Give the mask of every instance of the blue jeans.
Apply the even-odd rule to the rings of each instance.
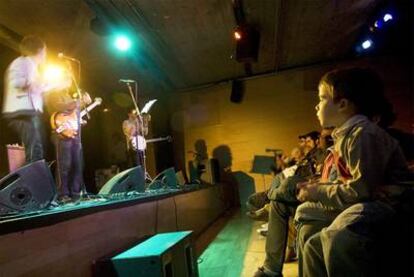
[[[288,241],[289,217],[292,217],[295,213],[296,205],[283,203],[278,201],[270,201],[270,208],[268,226],[268,233],[266,239],[266,247],[265,245],[266,254],[264,264],[263,266],[268,270],[280,274],[282,273],[285,256],[285,252]]]
[[[355,204],[342,212],[326,227],[313,235],[304,243],[302,255],[302,276],[379,276],[378,267],[376,260],[377,244],[383,245],[380,241],[376,241],[380,234],[391,220],[395,214],[394,209],[384,203],[375,201]]]
[[[60,196],[79,197],[83,183],[83,177],[82,173],[83,169],[82,160],[82,148],[81,143],[79,138],[63,139],[57,138],[55,142],[56,146],[57,164],[57,182]]]
[[[299,276],[305,276],[306,272],[304,272],[303,259],[304,249],[305,245],[310,238],[315,234],[321,231],[325,227],[329,226],[341,211],[336,209],[330,208],[318,202],[305,202],[298,206],[295,215],[295,223],[297,227],[298,234],[297,235],[297,250],[299,261]]]

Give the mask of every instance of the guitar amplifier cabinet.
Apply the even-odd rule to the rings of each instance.
[[[9,168],[9,172],[15,171],[15,170],[19,168],[25,164],[25,150],[24,146],[21,146],[17,144],[11,144],[13,145],[8,144],[7,146],[6,144],[8,160]]]

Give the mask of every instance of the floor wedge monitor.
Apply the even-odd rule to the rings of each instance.
[[[113,177],[103,186],[99,192],[99,194],[108,194],[121,193],[125,192],[134,191],[143,192],[145,189],[145,179],[143,170],[141,166],[137,166],[123,171],[119,173]]]
[[[179,188],[175,170],[172,166],[171,168],[166,169],[160,173],[156,176],[148,187],[149,190],[166,189],[175,189]]]
[[[54,199],[56,195],[56,187],[52,175],[48,166],[44,160],[40,160],[26,165],[10,173],[0,180],[0,215],[15,213],[36,211],[46,208]]]

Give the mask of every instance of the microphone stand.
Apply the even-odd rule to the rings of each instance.
[[[141,150],[139,150],[138,137],[139,124],[141,125],[142,135],[144,139],[144,144],[145,142],[145,135],[144,128],[143,119],[137,104],[138,98],[137,85],[136,81],[134,82],[135,88],[134,92],[133,93],[132,88],[129,82],[126,83],[128,88],[129,93],[131,98],[137,115],[137,119],[139,119],[135,121],[135,126],[137,134],[135,135],[136,153],[136,158],[137,162],[141,160],[140,153],[138,152],[142,152],[142,163],[141,163],[144,173],[144,178],[150,182],[152,182],[152,180],[148,173],[146,169],[146,151],[145,147],[142,151]]]

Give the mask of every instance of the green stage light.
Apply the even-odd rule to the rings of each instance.
[[[126,51],[130,49],[131,45],[132,44],[130,39],[126,36],[122,35],[120,35],[115,38],[115,46],[118,50],[122,51]]]

